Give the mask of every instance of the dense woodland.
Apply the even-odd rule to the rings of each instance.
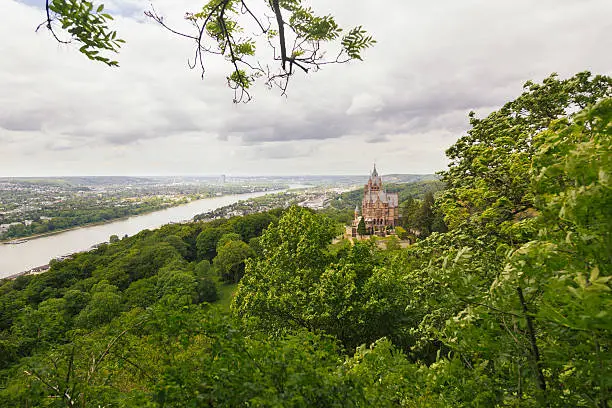
[[[50,272],[0,282],[0,406],[211,407],[219,406],[302,407],[609,407],[612,391],[612,190],[612,78],[581,73],[564,81],[553,75],[540,84],[527,82],[523,94],[483,119],[470,115],[471,129],[446,151],[451,163],[441,177],[446,186],[428,209],[443,222],[406,249],[381,249],[371,240],[331,242],[339,233],[338,222],[324,214],[297,207],[224,220],[171,225],[129,237],[51,265]]]

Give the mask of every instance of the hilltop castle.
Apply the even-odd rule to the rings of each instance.
[[[355,207],[355,216],[352,227],[352,236],[357,237],[357,228],[362,217],[364,221],[367,233],[383,236],[390,230],[393,230],[399,223],[399,199],[397,193],[388,193],[383,188],[382,178],[379,176],[375,164],[367,184],[364,187],[364,193],[362,201],[362,213],[359,217],[359,209]]]

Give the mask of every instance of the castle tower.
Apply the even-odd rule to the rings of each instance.
[[[382,177],[378,174],[375,163],[373,169],[366,185],[364,185],[364,193],[362,203],[362,215],[366,224],[367,229],[373,234],[384,236],[389,230],[393,230],[399,223],[399,198],[397,193],[389,193],[383,188]]]
[[[364,193],[371,191],[372,192],[377,192],[381,190],[382,186],[382,179],[379,175],[376,168],[376,166],[374,163],[372,174],[371,172],[370,177],[367,184],[364,189]]]

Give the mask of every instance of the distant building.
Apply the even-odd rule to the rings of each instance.
[[[384,236],[395,228],[399,223],[399,199],[397,193],[388,193],[383,188],[382,178],[379,176],[375,164],[367,184],[364,187],[364,193],[362,201],[361,216],[359,216],[358,208],[356,208],[352,228],[352,233],[353,237],[357,236],[357,228],[362,217],[365,223],[367,233],[375,235]]]

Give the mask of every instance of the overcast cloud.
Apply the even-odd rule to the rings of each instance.
[[[143,0],[106,0],[107,6],[118,14],[114,24],[127,43],[119,54],[120,68],[114,70],[87,60],[72,46],[58,45],[46,31],[33,32],[43,19],[43,0],[0,0],[0,176],[101,174],[136,175],[159,174],[364,174],[375,160],[382,173],[430,173],[446,167],[444,152],[467,128],[467,114],[471,109],[483,115],[519,95],[525,80],[540,80],[556,71],[564,78],[582,70],[612,75],[612,2],[608,0],[442,0],[426,2],[402,0],[375,1],[357,0],[311,0],[314,9],[322,14],[333,13],[343,27],[363,24],[379,43],[366,53],[365,62],[325,67],[321,72],[294,76],[286,98],[260,85],[253,90],[254,100],[245,106],[232,104],[233,92],[224,85],[228,67],[221,61],[210,59],[205,80],[186,66],[192,52],[191,42],[168,34],[141,14],[150,4]],[[193,11],[194,0],[152,0],[155,7],[171,24],[182,25],[185,11]]]

